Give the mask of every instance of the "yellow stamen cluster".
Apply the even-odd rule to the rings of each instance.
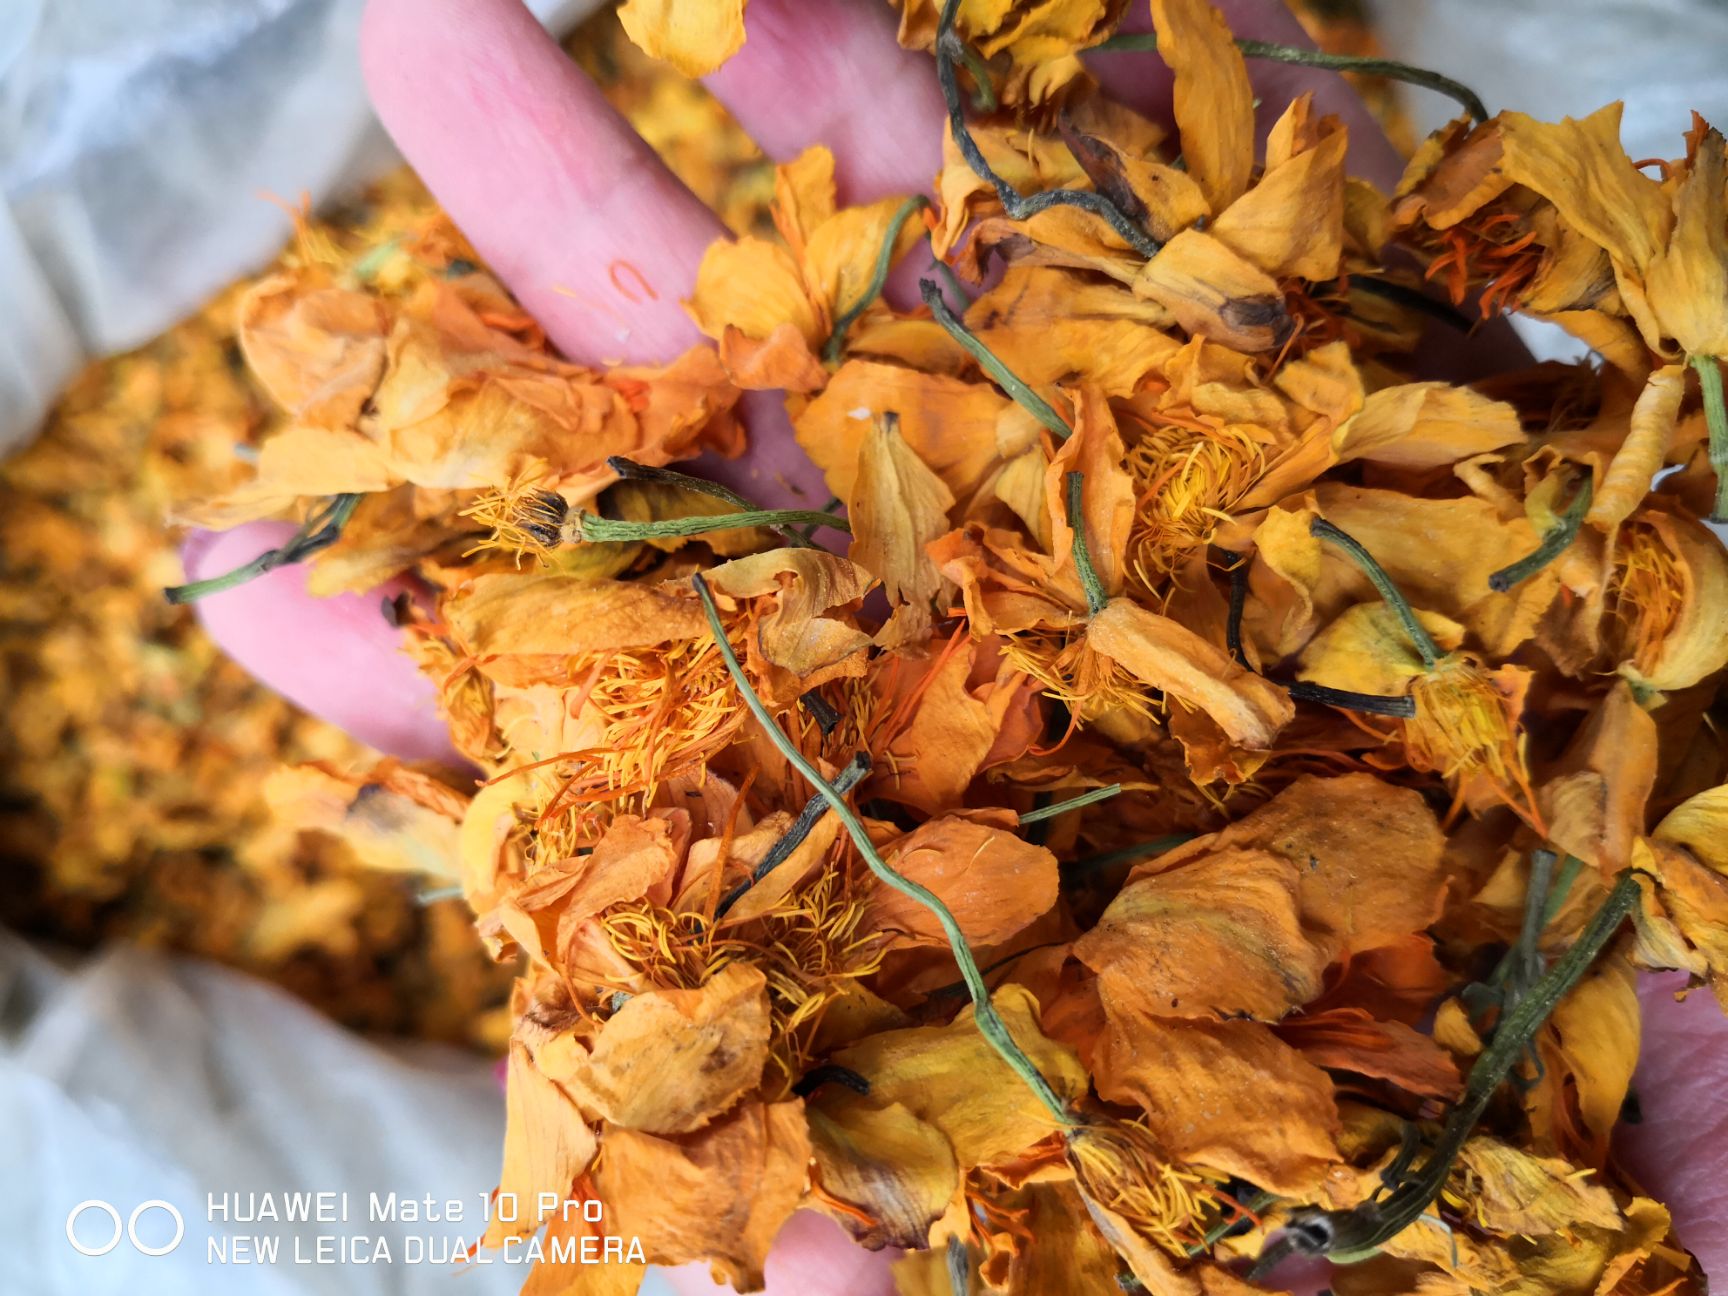
[[[535,477],[518,480],[503,488],[485,493],[459,514],[488,529],[489,533],[465,552],[465,557],[481,551],[495,550],[511,555],[519,566],[523,557],[532,556],[544,565],[556,549],[578,538],[568,506],[561,496],[537,487]]]
[[[730,963],[744,958],[762,970],[767,980],[771,1022],[770,1057],[781,1072],[784,1091],[810,1066],[809,1048],[824,1011],[842,991],[844,981],[870,976],[880,968],[883,955],[879,934],[861,931],[867,906],[854,897],[844,869],[824,869],[815,879],[762,913],[741,921],[713,923],[694,913],[674,911],[643,902],[617,906],[600,919],[601,928],[614,952],[656,989],[696,989]]]
[[[1131,438],[1124,461],[1137,486],[1136,515],[1128,546],[1129,579],[1145,594],[1161,587],[1187,553],[1206,543],[1259,478],[1264,468],[1264,449],[1246,430],[1232,425],[1213,427],[1199,421],[1173,419],[1160,425],[1142,425],[1139,435]]]
[[[567,856],[580,842],[591,841],[614,811],[644,808],[665,780],[681,774],[701,775],[710,760],[733,741],[746,717],[717,648],[708,639],[669,643],[649,650],[608,653],[573,660],[571,678],[591,681],[581,705],[581,719],[598,714],[604,729],[595,745],[538,763],[555,769],[560,777],[539,810],[540,853],[548,858],[554,839]]]
[[[1202,1240],[1208,1211],[1215,1211],[1218,1195],[1210,1180],[1198,1172],[1171,1164],[1163,1158],[1145,1127],[1139,1123],[1112,1120],[1080,1127],[1068,1137],[1068,1159],[1081,1190],[1088,1200],[1122,1218],[1137,1234],[1177,1258],[1187,1258],[1188,1248]]]
[[[1002,648],[1005,657],[1018,669],[1039,683],[1047,695],[1064,703],[1081,725],[1118,710],[1152,718],[1159,708],[1145,686],[1112,659],[1104,657],[1088,646],[1083,637],[1072,637],[1061,632],[1030,632],[1005,637]]]
[[[1527,818],[1535,817],[1534,800],[1521,737],[1514,729],[1504,697],[1481,667],[1461,656],[1453,656],[1415,679],[1412,686],[1416,715],[1404,723],[1404,744],[1411,767],[1439,774],[1455,785],[1475,777],[1488,779],[1511,808]]]
[[[1608,591],[1609,616],[1603,622],[1612,655],[1646,673],[1659,661],[1663,645],[1681,617],[1686,581],[1674,554],[1651,526],[1633,523],[1623,528]]]

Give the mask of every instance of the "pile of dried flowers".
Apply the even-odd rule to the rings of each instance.
[[[317,586],[359,590],[411,569],[436,598],[398,606],[415,657],[440,685],[456,748],[484,772],[474,796],[430,798],[400,769],[302,775],[307,805],[388,799],[415,830],[455,835],[464,892],[495,955],[518,958],[502,1190],[523,1202],[593,1197],[650,1262],[701,1261],[746,1290],[792,1210],[825,1211],[866,1247],[899,1246],[903,1290],[1245,1292],[1290,1250],[1333,1258],[1338,1291],[1652,1292],[1697,1289],[1663,1207],[1624,1178],[1608,1154],[1639,1048],[1634,968],[1682,968],[1728,1003],[1728,766],[1712,715],[1727,658],[1728,556],[1699,518],[1721,510],[1728,441],[1718,358],[1728,354],[1728,239],[1722,135],[1695,120],[1677,161],[1637,165],[1617,145],[1618,107],[1556,125],[1484,110],[1454,82],[1469,115],[1422,144],[1391,198],[1345,172],[1345,128],[1296,99],[1257,155],[1246,59],[1299,55],[1236,40],[1206,0],[1152,0],[1155,38],[1111,36],[1125,5],[904,3],[901,41],[930,50],[951,112],[935,196],[837,207],[831,156],[817,147],[777,171],[774,234],[714,246],[688,307],[712,342],[663,364],[598,371],[564,361],[489,274],[456,256],[396,294],[311,258],[253,288],[239,312],[250,367],[290,416],[245,485],[184,510],[205,525],[310,509]],[[1419,340],[1456,306],[1552,319],[1594,347],[1602,365],[1541,365],[1466,387],[1412,377]],[[703,451],[740,452],[739,392],[776,388],[835,501],[772,510],[667,467]],[[632,4],[622,20],[644,47],[699,72],[737,48],[743,3]],[[1175,135],[1098,93],[1077,51],[1155,45],[1175,74]],[[632,1291],[640,1266],[551,1260],[531,1289]],[[940,266],[913,310],[880,298],[888,267],[927,241]],[[489,1228],[487,1246],[540,1228],[529,1211]],[[597,1227],[554,1207],[549,1239]]]

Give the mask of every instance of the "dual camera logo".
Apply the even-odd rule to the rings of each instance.
[[[123,1224],[119,1211],[110,1203],[99,1199],[89,1199],[76,1205],[68,1215],[65,1228],[67,1239],[75,1250],[84,1256],[102,1256],[114,1250],[124,1236],[135,1250],[146,1256],[162,1256],[174,1251],[183,1239],[185,1228],[184,1220],[178,1209],[169,1202],[159,1199],[148,1200],[137,1206]],[[165,1211],[173,1223],[173,1237],[164,1245],[149,1245],[139,1234],[139,1220],[152,1210]],[[108,1216],[112,1226],[112,1235],[101,1245],[91,1245],[80,1237],[79,1220],[89,1212]],[[92,1224],[85,1232],[100,1232],[100,1226]]]

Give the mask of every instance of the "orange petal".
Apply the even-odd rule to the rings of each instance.
[[[1206,712],[1234,742],[1252,749],[1268,749],[1281,728],[1294,716],[1294,707],[1282,690],[1259,676],[1241,668],[1224,651],[1173,620],[1150,611],[1127,599],[1115,599],[1088,624],[1087,643],[1098,653],[1118,662],[1137,678],[1181,702]]]

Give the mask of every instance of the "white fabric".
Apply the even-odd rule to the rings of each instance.
[[[275,987],[219,967],[118,946],[85,963],[52,960],[15,937],[0,931],[0,1202],[0,1288],[9,1296],[501,1296],[517,1291],[528,1272],[521,1256],[459,1271],[436,1257],[476,1238],[485,1225],[482,1199],[497,1181],[503,1131],[503,1102],[491,1063],[460,1050],[420,1045],[381,1046],[351,1034]],[[173,1252],[156,1257],[140,1254],[126,1238],[104,1256],[80,1256],[66,1237],[68,1212],[91,1198],[112,1204],[123,1220],[144,1201],[166,1200],[184,1217],[185,1235]],[[318,1222],[212,1220],[211,1195],[233,1215],[258,1213],[251,1195],[272,1194],[281,1214],[289,1194],[327,1193],[332,1215],[346,1194],[349,1219]],[[436,1223],[375,1220],[371,1198],[460,1201],[462,1220]],[[277,1264],[236,1264],[235,1236],[277,1238]],[[80,1217],[75,1232],[85,1247],[101,1248],[114,1231],[110,1219],[94,1208]],[[173,1234],[168,1213],[156,1209],[139,1217],[137,1233],[147,1247],[164,1246]],[[373,1255],[381,1240],[392,1263],[356,1263],[343,1256]],[[289,1263],[296,1250],[316,1260],[320,1235],[331,1263]],[[212,1247],[226,1238],[228,1263],[211,1263]]]

